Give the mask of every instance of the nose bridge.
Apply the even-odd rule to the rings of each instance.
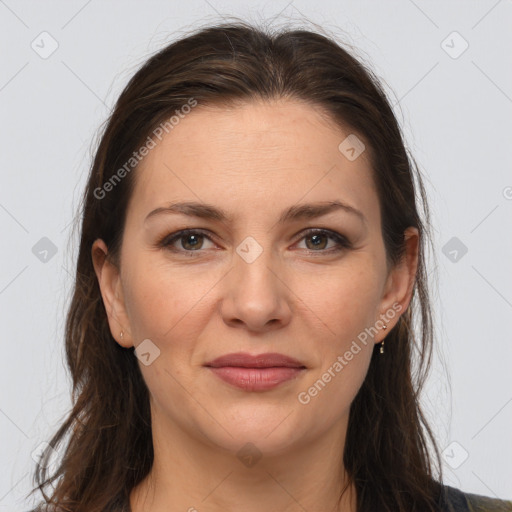
[[[226,320],[232,321],[236,319],[243,322],[249,327],[254,329],[261,328],[271,321],[277,319],[284,320],[288,311],[286,300],[285,288],[279,277],[278,271],[279,263],[275,261],[274,254],[270,245],[263,246],[255,237],[247,236],[236,248],[233,257],[233,266],[229,281],[229,291],[225,297],[223,311]]]
[[[266,293],[270,293],[273,297],[277,292],[276,285],[273,281],[277,278],[273,269],[276,264],[273,257],[273,251],[270,243],[265,246],[261,243],[254,236],[247,236],[236,248],[236,253],[233,258],[235,274],[238,284],[242,289],[246,284],[251,290]],[[258,238],[262,241],[262,236]]]

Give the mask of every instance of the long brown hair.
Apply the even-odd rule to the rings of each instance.
[[[437,510],[442,469],[438,447],[419,404],[419,395],[431,364],[433,329],[426,269],[426,243],[431,241],[429,211],[419,168],[406,149],[399,125],[381,85],[370,69],[320,29],[293,28],[274,30],[238,20],[197,29],[154,54],[133,76],[121,94],[105,126],[91,168],[81,206],[80,242],[73,293],[65,328],[66,359],[72,378],[73,408],[49,443],[54,449],[70,437],[53,475],[45,466],[51,455],[48,447],[34,473],[35,489],[41,491],[47,504],[62,512],[101,512],[125,508],[132,489],[148,475],[153,461],[149,398],[133,349],[122,348],[112,337],[92,261],[91,246],[98,237],[104,240],[109,249],[108,256],[117,266],[128,201],[132,192],[137,165],[129,160],[155,130],[192,99],[200,105],[229,106],[256,99],[292,98],[306,102],[343,128],[348,127],[364,141],[370,153],[373,177],[378,192],[388,266],[397,264],[404,254],[404,230],[411,225],[419,229],[420,239],[416,280],[411,303],[386,338],[384,357],[374,350],[368,374],[351,406],[343,463],[357,491],[358,512],[404,512]],[[423,219],[417,206],[421,198]],[[53,490],[49,495],[44,491],[50,484]],[[418,321],[418,333],[412,326]]]

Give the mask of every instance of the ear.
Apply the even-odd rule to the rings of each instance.
[[[418,264],[419,232],[417,228],[411,226],[406,229],[404,233],[406,250],[402,260],[389,272],[384,289],[384,294],[381,300],[380,307],[380,316],[375,322],[378,332],[375,336],[375,343],[380,343],[397,323],[400,317],[407,309],[412,298]],[[387,328],[383,329],[381,324],[385,324]]]
[[[121,280],[119,270],[110,260],[107,256],[108,252],[108,248],[102,239],[98,239],[92,244],[91,254],[103,301],[105,307],[111,333],[115,340],[122,346],[126,348],[133,346],[133,342],[128,318],[126,314]],[[119,336],[123,330],[123,337]]]

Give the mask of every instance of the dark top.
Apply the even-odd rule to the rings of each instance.
[[[512,501],[498,499],[480,495],[465,492],[450,486],[444,485],[445,495],[440,512],[512,512]]]
[[[505,500],[464,492],[456,488],[447,485],[443,485],[444,495],[441,499],[439,512],[512,512],[512,501]],[[125,509],[119,512],[131,512],[128,503]],[[28,512],[40,512],[37,508]]]

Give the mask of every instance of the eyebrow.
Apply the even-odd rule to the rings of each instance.
[[[279,224],[299,220],[316,218],[325,215],[334,211],[344,211],[358,217],[366,224],[367,220],[363,213],[352,206],[336,200],[296,205],[290,207],[283,211],[278,221]],[[181,202],[171,203],[163,207],[156,208],[147,215],[144,222],[150,218],[160,214],[181,214],[194,217],[219,221],[228,223],[233,221],[233,216],[229,214],[221,208],[206,203],[190,202]]]

